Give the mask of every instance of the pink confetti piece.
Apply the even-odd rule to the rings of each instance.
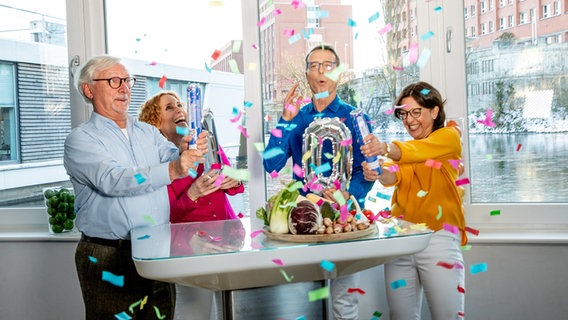
[[[235,117],[230,119],[230,122],[234,123],[240,120],[242,116],[243,112],[241,111],[239,111],[238,115]]]
[[[341,184],[338,180],[334,180],[336,181],[333,181],[334,186],[337,190],[341,189]]]
[[[251,47],[254,49],[258,49],[258,46],[256,44],[252,44]]]
[[[256,27],[259,27],[263,25],[266,21],[266,18],[264,17],[259,20],[261,21],[258,21],[256,25],[258,26]]]
[[[273,170],[269,175],[274,179],[278,177],[278,175],[279,175],[277,171]]]
[[[476,120],[476,122],[484,125],[485,126],[493,128],[497,125],[492,121],[493,110],[490,108],[486,111],[485,119],[481,120]]]
[[[394,66],[393,64],[392,68],[393,70],[398,71],[403,71],[404,69],[404,67]]]
[[[279,9],[275,9],[273,12],[273,16],[276,16],[282,14],[282,11]]]
[[[445,223],[443,225],[443,229],[452,233],[455,234],[459,235],[459,228],[456,226]]]
[[[461,162],[462,164],[462,160],[448,160],[448,161],[453,168],[457,170],[459,170],[459,166]]]
[[[157,62],[153,61],[152,61],[147,65],[151,66],[154,66],[158,64]]]
[[[340,143],[341,146],[348,146],[352,144],[353,142],[352,138],[344,140],[343,139]]]
[[[392,27],[391,23],[388,23],[386,26],[379,30],[379,33],[381,36],[391,31],[393,27]]]
[[[418,44],[416,43],[411,43],[409,47],[409,62],[413,64],[414,64],[417,62],[418,58]]]
[[[220,187],[224,180],[226,176],[225,175],[221,173],[217,178],[214,183],[214,184],[216,187]]]
[[[285,107],[285,109],[289,111],[294,112],[297,110],[296,106],[295,106],[291,104],[286,104]]]
[[[299,164],[294,164],[293,169],[293,171],[296,176],[300,178],[303,178],[305,174],[303,168],[298,165]]]
[[[390,115],[393,114],[394,110],[394,108],[392,109],[388,109],[384,112],[386,115]]]
[[[465,184],[469,184],[470,182],[468,178],[464,178],[462,179],[456,180],[456,186],[460,186]]]
[[[316,204],[318,205],[316,206],[321,206],[324,202],[324,200],[323,199],[319,199]]]
[[[291,3],[292,6],[296,9],[302,5],[301,1],[297,0],[293,0]]]
[[[293,29],[284,29],[283,31],[283,35],[289,37],[293,36],[295,34],[295,30]]]
[[[242,133],[244,137],[248,139],[249,137],[249,135],[247,133],[246,128],[245,128],[241,125],[240,125],[237,127],[240,132],[241,130],[241,134]]]
[[[222,168],[222,164],[220,163],[215,163],[211,165],[211,170],[221,170]]]
[[[271,130],[271,134],[275,137],[280,138],[282,137],[282,130],[274,128]]]
[[[395,164],[393,165],[387,167],[387,168],[389,172],[398,172],[399,170],[399,166]]]
[[[242,212],[239,212],[237,215],[238,218],[241,219],[245,216],[244,215]]]
[[[259,229],[261,230],[256,230],[251,232],[250,237],[253,238],[254,238],[260,234],[264,233],[263,232],[263,230]]]
[[[280,259],[272,259],[272,263],[273,262],[278,265],[280,266],[284,266],[284,262]]]
[[[425,163],[426,166],[431,167],[435,169],[440,169],[442,165],[442,163],[438,161],[431,159],[427,159]]]

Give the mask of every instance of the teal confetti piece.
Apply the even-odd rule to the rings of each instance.
[[[425,41],[426,40],[427,40],[433,36],[434,36],[434,33],[431,31],[429,31],[421,35],[421,39]]]
[[[329,92],[328,91],[317,93],[314,95],[315,99],[320,99],[325,98],[329,96]]]
[[[367,200],[371,202],[376,203],[376,199],[370,196],[369,197],[368,195]]]
[[[430,90],[426,88],[423,89],[419,92],[423,95],[428,95],[426,94],[430,93]]]
[[[265,149],[262,156],[265,159],[269,159],[282,155],[286,154],[285,153],[280,147],[276,147],[269,149]]]
[[[487,264],[485,263],[478,263],[480,264],[471,265],[470,268],[470,272],[472,275],[483,272],[487,272]]]
[[[233,106],[232,111],[232,115],[233,115],[237,116],[239,113],[239,109],[237,107]]]
[[[135,178],[138,184],[141,184],[145,182],[146,180],[142,174],[138,173],[134,175]]]
[[[377,192],[376,195],[376,197],[386,200],[392,199],[390,195],[379,192]]]
[[[356,32],[354,38],[356,41],[357,39],[359,34],[360,33]]]
[[[186,127],[176,126],[176,133],[179,135],[185,136],[190,135],[190,131],[189,128]]]
[[[244,101],[244,106],[248,108],[253,106],[253,103],[248,101]]]
[[[144,240],[150,238],[150,235],[143,235],[145,236],[141,236],[136,239],[138,240]]]
[[[312,34],[314,34],[314,29],[312,28],[307,28],[309,29],[302,30],[302,35],[303,35],[305,39],[309,39]]]
[[[372,15],[368,18],[368,22],[371,23],[379,18],[379,12],[376,12],[376,13]]]
[[[329,272],[333,272],[332,271],[335,267],[334,263],[331,262],[326,260],[322,260],[320,264],[320,266],[324,269]]]
[[[194,179],[196,178],[198,174],[196,170],[192,168],[191,167],[188,171],[188,175]]]
[[[120,313],[114,315],[116,319],[121,320],[128,320],[133,318],[131,317],[124,311]]]
[[[438,6],[435,8],[434,9],[435,12],[439,12],[442,11],[442,7],[440,6]]]
[[[98,261],[98,259],[94,257],[90,256],[88,256],[88,258],[91,262],[96,264]]]
[[[208,63],[205,63],[205,68],[207,72],[211,73],[212,69],[206,64]]]
[[[115,275],[112,273],[108,271],[102,271],[102,280],[105,281],[106,281],[118,287],[123,287],[124,285],[124,276],[121,276]]]
[[[347,22],[347,25],[351,27],[356,27],[357,23],[353,20],[350,17]]]
[[[301,317],[298,317],[294,320],[306,320],[305,316],[299,316]]]
[[[431,50],[428,48],[424,48],[421,53],[416,63],[416,65],[420,68],[424,67],[429,60],[429,59],[431,55]]]
[[[290,44],[292,44],[296,42],[301,39],[301,34],[298,33],[288,38],[289,45]]]
[[[328,163],[326,163],[320,166],[316,167],[315,171],[314,169],[316,175],[326,172],[331,170],[331,165]]]
[[[392,281],[390,285],[393,290],[395,290],[402,287],[405,287],[407,284],[405,280],[406,279],[398,279],[400,280]]]
[[[316,18],[325,18],[329,17],[329,12],[325,10],[318,10],[320,11],[316,11],[315,14]]]

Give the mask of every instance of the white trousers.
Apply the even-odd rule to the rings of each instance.
[[[358,292],[351,293],[347,292],[349,288],[359,288],[360,273],[354,273],[356,274],[345,275],[332,280],[331,281],[330,289],[331,307],[334,320],[358,320]]]
[[[463,257],[460,245],[460,237],[445,230],[440,230],[432,235],[429,245],[425,250],[416,254],[404,257],[384,265],[385,277],[385,282],[391,320],[420,320],[423,292],[426,298],[433,320],[463,319],[462,312],[464,312],[464,293],[460,292],[461,288],[465,289],[465,274]],[[450,269],[436,264],[442,263],[454,266]]]

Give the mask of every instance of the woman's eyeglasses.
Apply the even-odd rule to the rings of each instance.
[[[132,88],[134,85],[136,81],[136,79],[131,77],[124,78],[116,77],[111,77],[113,78],[99,79],[92,79],[92,81],[107,81],[110,87],[114,89],[118,89],[122,84],[123,83],[125,83],[128,88]]]
[[[401,109],[396,109],[395,112],[395,117],[403,121],[406,120],[406,119],[409,114],[415,119],[419,118],[421,114],[421,112],[423,108],[419,107],[415,108],[405,111]]]

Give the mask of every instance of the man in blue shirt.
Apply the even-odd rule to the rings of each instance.
[[[74,187],[75,199],[76,225],[83,235],[76,248],[75,262],[85,305],[86,319],[114,319],[115,315],[125,312],[131,317],[139,319],[157,319],[161,314],[170,319],[174,316],[175,290],[172,284],[142,278],[136,271],[132,258],[129,231],[135,227],[168,223],[170,215],[167,186],[172,180],[183,177],[196,168],[207,147],[205,131],[197,140],[197,149],[188,150],[189,136],[178,148],[164,137],[154,126],[140,122],[128,114],[132,86],[136,81],[117,57],[99,56],[91,59],[82,67],[77,86],[85,101],[93,105],[93,111],[89,121],[75,128],[66,139],[64,149],[64,165]],[[147,308],[129,307],[144,299]]]
[[[357,199],[359,203],[364,204],[365,197],[372,187],[374,183],[364,179],[361,163],[365,160],[360,149],[362,141],[357,141],[350,114],[354,107],[342,101],[337,95],[337,81],[328,77],[326,73],[331,72],[340,65],[340,58],[331,46],[321,45],[312,49],[306,57],[306,75],[308,83],[313,95],[312,102],[300,108],[300,104],[303,100],[296,92],[299,83],[295,84],[285,98],[283,112],[279,122],[279,127],[282,127],[282,138],[271,136],[265,150],[269,150],[273,148],[281,148],[285,153],[263,160],[264,167],[267,172],[280,171],[291,156],[293,163],[302,166],[302,152],[303,134],[305,130],[316,117],[337,117],[344,122],[351,132],[353,137],[353,164],[352,175],[348,190],[340,190],[346,200],[351,194]],[[357,287],[359,275],[355,274],[338,278],[332,281],[331,293],[332,299],[332,306],[335,319],[358,319],[357,295],[347,292],[348,288]],[[328,199],[334,201],[335,186],[322,191],[323,196]],[[301,181],[303,179],[294,174],[294,179]]]

